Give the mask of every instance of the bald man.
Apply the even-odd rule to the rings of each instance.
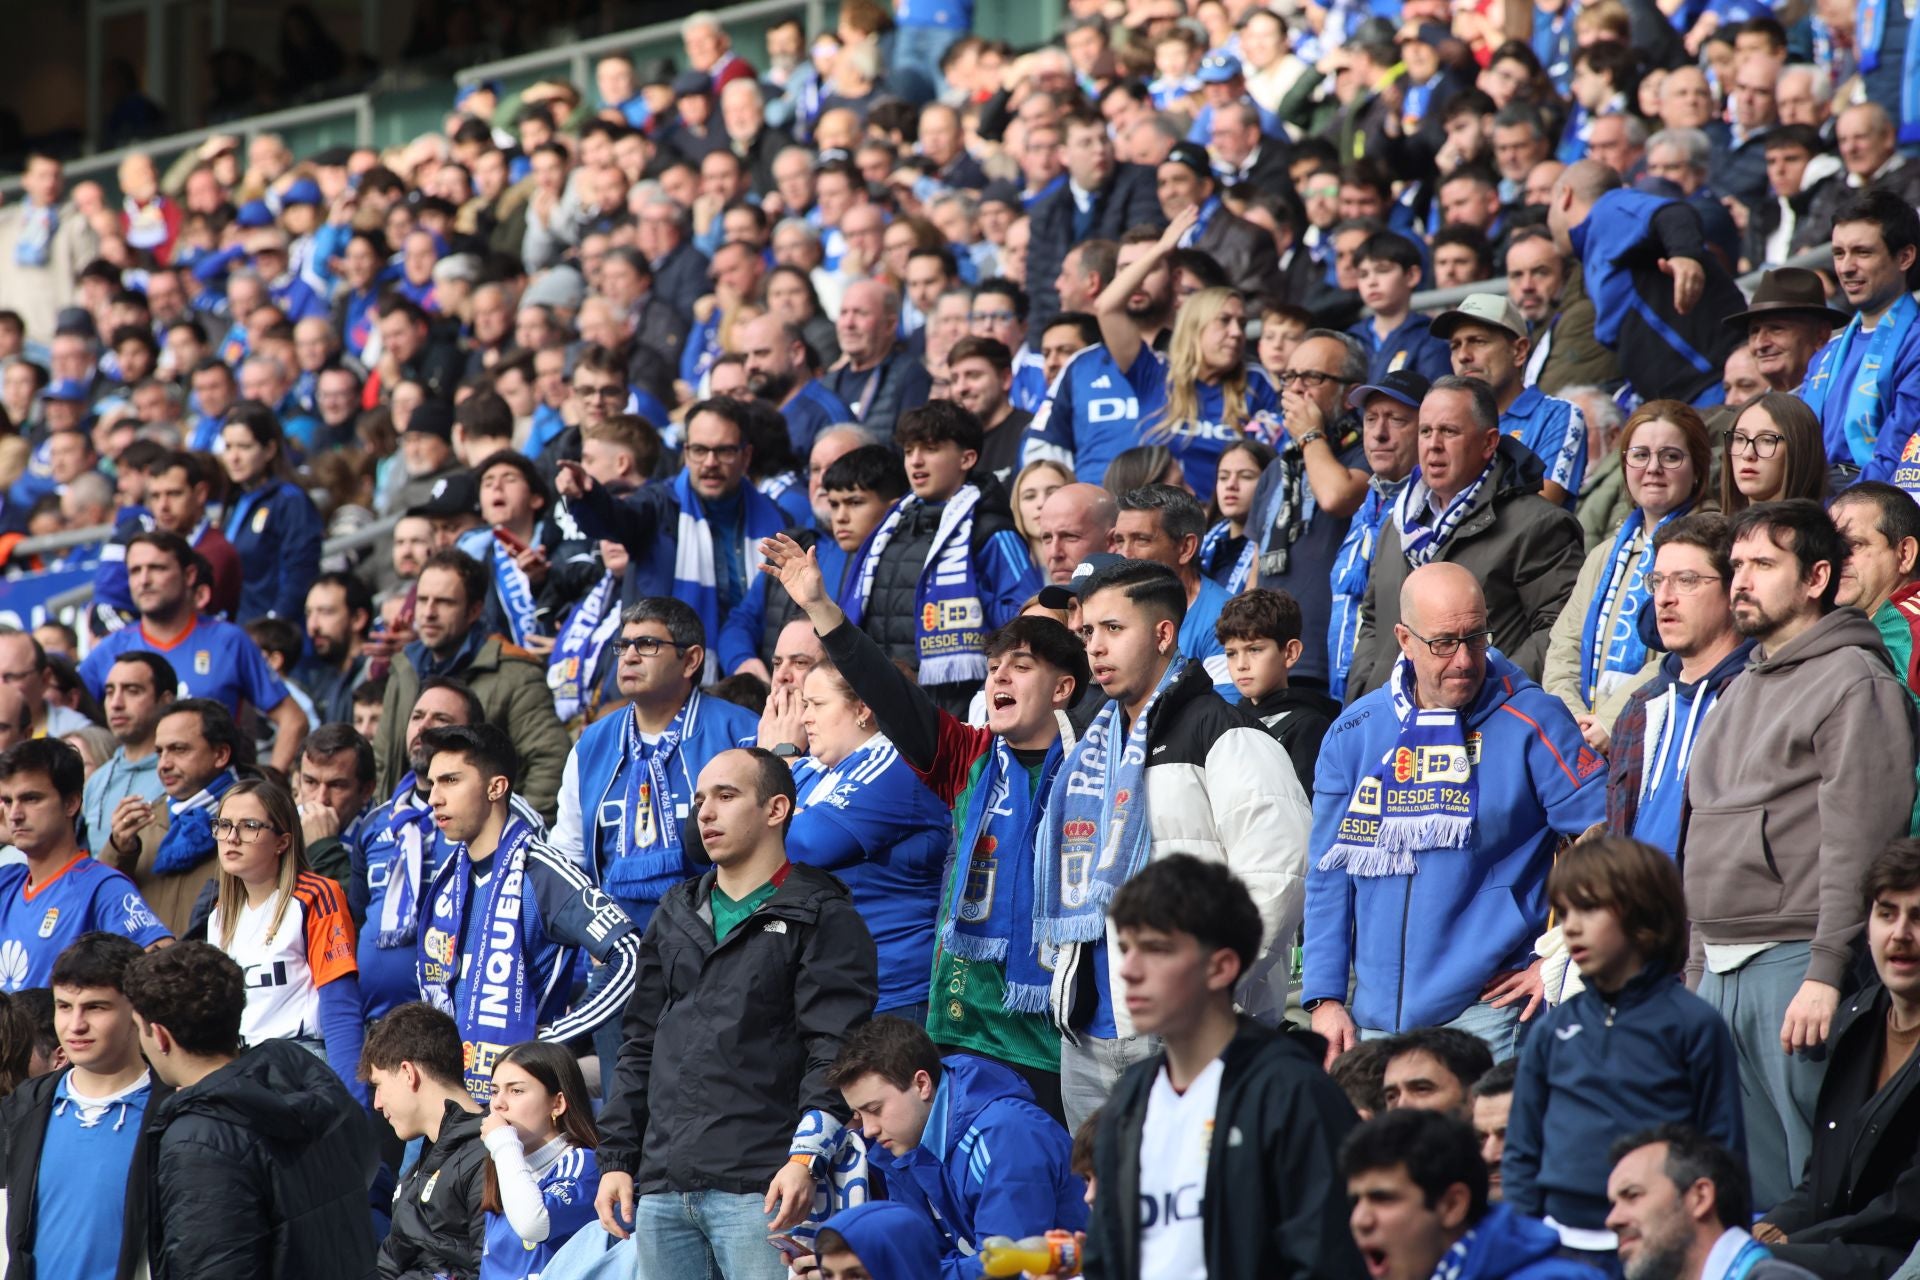
[[[1043,503],[1038,518],[1044,563],[1042,567],[1050,584],[1065,584],[1071,579],[1075,568],[1090,555],[1107,551],[1118,517],[1117,501],[1112,493],[1098,485],[1083,482],[1066,485],[1054,491]]]
[[[1559,839],[1578,835],[1605,817],[1605,761],[1587,746],[1570,712],[1490,644],[1487,601],[1473,572],[1457,564],[1432,563],[1413,570],[1400,587],[1394,637],[1400,656],[1388,686],[1359,699],[1326,735],[1317,769],[1305,929],[1303,1003],[1334,1060],[1360,1039],[1427,1026],[1450,1026],[1482,1037],[1500,1061],[1513,1055],[1520,1023],[1533,1017],[1542,1002],[1541,966],[1532,946],[1547,925],[1546,881]]]

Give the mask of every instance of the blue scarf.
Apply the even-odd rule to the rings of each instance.
[[[1345,868],[1354,878],[1411,875],[1418,870],[1415,854],[1441,849],[1467,849],[1472,842],[1477,816],[1478,780],[1469,756],[1463,718],[1459,710],[1415,708],[1412,698],[1415,672],[1404,654],[1398,661],[1388,683],[1400,728],[1396,745],[1357,786],[1338,827],[1335,842],[1317,864],[1323,872]]]
[[[538,604],[528,576],[518,565],[509,551],[496,538],[491,549],[491,562],[495,588],[514,643],[524,647],[529,636],[538,634],[536,615]],[[540,528],[536,526],[533,542],[537,546],[540,542]]]
[[[1044,757],[1037,788],[1029,785],[1028,775],[1002,737],[994,736],[991,750],[982,757],[970,793],[970,804],[952,862],[941,948],[962,959],[1002,963],[1006,972],[1004,1008],[1015,1013],[1044,1013],[1048,1010],[1050,982],[1034,934],[1034,875],[1020,873],[1021,854],[1033,848],[1036,797],[1048,795],[1066,751],[1058,739]]]
[[[1180,238],[1179,248],[1191,248],[1204,236],[1212,219],[1221,209],[1223,200],[1217,195],[1209,197],[1199,208],[1196,221],[1192,227]]]
[[[1430,489],[1417,469],[1397,500],[1395,515],[1401,534],[1402,550],[1410,565],[1417,568],[1435,560],[1472,508],[1479,492],[1491,473],[1494,464],[1490,461],[1487,468],[1465,489],[1452,500],[1438,518],[1428,525],[1418,519],[1427,512]]]
[[[496,1052],[534,1038],[538,1024],[538,993],[532,988],[526,952],[527,915],[536,909],[524,867],[535,833],[523,819],[513,814],[491,859],[492,872],[474,894],[472,857],[467,846],[459,845],[434,879],[427,927],[422,933],[416,962],[424,1001],[455,1019],[465,1051],[464,1083],[471,1097],[485,1105],[493,1091],[491,1068]],[[470,907],[485,922],[477,934],[480,950],[469,958],[463,979],[460,950],[466,914]]]
[[[547,682],[554,695],[556,713],[563,723],[569,721],[580,712],[593,693],[593,674],[599,655],[620,625],[621,611],[617,606],[618,580],[610,573],[603,573],[602,578],[573,610],[556,641],[547,671]]]
[[[693,489],[691,477],[683,470],[671,483],[679,508],[673,574],[673,594],[691,606],[701,619],[707,639],[706,679],[718,679],[717,642],[723,617],[722,602],[719,594],[717,560],[726,551],[716,546],[703,503]],[[739,491],[742,507],[743,562],[746,585],[761,562],[759,543],[788,527],[786,518],[779,508],[750,485],[743,485]]]
[[[38,268],[48,266],[51,254],[51,242],[56,231],[58,212],[53,206],[38,206],[27,200],[22,207],[19,233],[14,252],[15,265],[23,267]]]
[[[437,833],[430,806],[416,793],[417,777],[411,769],[402,779],[392,797],[387,828],[394,841],[376,940],[377,947],[386,951],[413,946],[417,939],[417,904],[419,891],[426,881],[425,852]]]
[[[825,1222],[839,1212],[874,1199],[874,1187],[869,1165],[869,1152],[858,1124],[842,1125],[834,1116],[819,1109],[804,1113],[790,1141],[790,1154],[817,1158],[814,1203],[805,1221],[788,1233],[803,1243],[811,1242]]]
[[[1864,75],[1878,71],[1882,57],[1894,51],[1886,49],[1888,4],[1901,0],[1859,0],[1856,17],[1856,47],[1859,71]],[[1898,141],[1905,145],[1920,137],[1920,42],[1914,39],[1910,31],[1905,45],[1900,108],[1897,112],[1888,107],[1899,129]]]
[[[1095,941],[1105,937],[1106,906],[1120,887],[1146,864],[1151,852],[1151,832],[1147,806],[1148,727],[1158,701],[1188,667],[1187,658],[1175,656],[1122,742],[1117,741],[1123,712],[1117,700],[1108,700],[1062,765],[1062,775],[1051,790],[1035,845],[1035,923],[1040,943],[1059,946]]]
[[[1329,628],[1330,691],[1335,699],[1344,699],[1346,681],[1357,642],[1360,606],[1365,594],[1379,532],[1404,482],[1389,482],[1372,475],[1362,507],[1354,515],[1336,557],[1331,583],[1334,606]]]
[[[674,764],[688,719],[696,717],[703,695],[695,689],[650,751],[642,740],[634,714],[624,713],[625,802],[622,821],[616,826],[617,851],[603,872],[604,886],[617,897],[632,901],[655,901],[684,876],[683,844],[667,771]]]
[[[1872,458],[1879,429],[1891,407],[1894,388],[1894,357],[1920,313],[1920,306],[1910,293],[1902,293],[1870,333],[1854,385],[1846,389],[1844,401],[1840,402],[1842,431],[1855,465],[1865,466]],[[1829,407],[1834,401],[1835,382],[1842,375],[1853,340],[1862,332],[1862,317],[1857,312],[1840,335],[1823,349],[1801,390],[1801,398],[1827,426]]]
[[[1224,577],[1217,577],[1223,567],[1217,561],[1223,545],[1232,538],[1229,520],[1222,520],[1208,529],[1202,540],[1199,557],[1203,572],[1217,581],[1231,594],[1238,594],[1244,589],[1251,571],[1255,554],[1255,542],[1251,536],[1246,536],[1237,558]]]
[[[978,487],[968,483],[946,502],[916,585],[915,612],[919,683],[929,685],[983,680],[986,673],[986,621],[971,548],[974,515],[982,496]],[[893,507],[869,542],[858,575],[859,614],[851,615],[857,626],[871,592],[877,566],[906,514],[923,501],[910,493]]]
[[[1605,583],[1594,594],[1587,612],[1581,638],[1582,697],[1590,710],[1619,683],[1619,679],[1608,680],[1608,676],[1627,677],[1637,673],[1646,661],[1647,647],[1639,634],[1637,618],[1651,596],[1645,577],[1654,564],[1653,536],[1669,521],[1686,514],[1692,505],[1690,501],[1662,518],[1642,542],[1639,551],[1629,557],[1628,550],[1644,528],[1644,513],[1637,507],[1631,511],[1613,540]],[[1614,620],[1603,645],[1599,634],[1610,612]]]
[[[169,801],[169,825],[158,846],[153,870],[156,875],[172,875],[192,870],[216,851],[211,826],[219,798],[238,780],[235,771],[229,768],[216,776],[204,789],[186,801]]]

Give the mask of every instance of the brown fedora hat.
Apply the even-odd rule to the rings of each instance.
[[[1765,272],[1747,309],[1727,317],[1723,323],[1743,329],[1750,320],[1771,314],[1797,313],[1824,318],[1836,328],[1847,324],[1852,316],[1828,305],[1823,282],[1815,271],[1784,267]]]

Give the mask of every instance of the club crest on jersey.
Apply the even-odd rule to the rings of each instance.
[[[51,906],[46,912],[39,927],[38,937],[42,939],[50,938],[54,933],[60,914],[60,908]]]
[[[209,650],[197,650],[194,655],[193,667],[196,674],[207,675],[211,673],[211,655]]]
[[[270,513],[268,508],[263,507],[255,512],[251,524],[252,531],[256,534],[260,534],[265,531]]]

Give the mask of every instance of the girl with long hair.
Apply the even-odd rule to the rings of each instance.
[[[1822,425],[1813,410],[1796,396],[1782,392],[1767,392],[1743,408],[1723,438],[1720,485],[1720,508],[1729,519],[1747,506],[1764,501],[1803,498],[1824,502],[1831,496]]]
[[[1246,439],[1229,446],[1220,457],[1214,490],[1213,514],[1216,518],[1203,537],[1199,552],[1199,570],[1235,595],[1249,584],[1256,551],[1247,534],[1247,522],[1253,511],[1255,491],[1265,470],[1277,455],[1271,447],[1257,440]]]
[[[520,1280],[541,1275],[553,1257],[579,1230],[597,1221],[594,1202],[599,1176],[595,1155],[598,1139],[588,1089],[576,1058],[562,1045],[530,1040],[506,1050],[493,1070],[494,1093],[480,1131],[490,1157],[481,1202],[485,1215],[485,1238],[478,1280]]]
[[[233,484],[223,531],[239,558],[242,575],[241,599],[234,621],[243,624],[269,614],[284,618],[304,618],[306,593],[319,573],[324,524],[311,498],[295,480],[283,429],[273,409],[256,401],[240,401],[229,410],[221,430],[221,462]]]

